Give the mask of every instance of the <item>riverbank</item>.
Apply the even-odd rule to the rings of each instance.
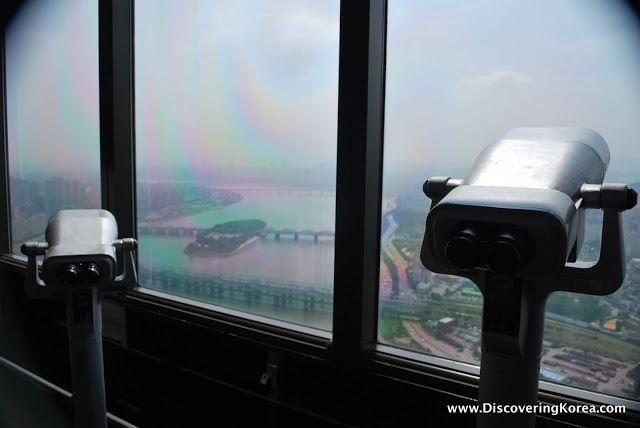
[[[221,190],[217,190],[216,192],[212,191],[212,195],[210,198],[198,200],[185,205],[170,205],[164,208],[160,211],[152,211],[140,216],[139,223],[145,225],[161,224],[163,222],[180,219],[180,218],[189,217],[213,210],[219,210],[242,201],[243,197],[240,193]]]
[[[139,220],[139,225],[150,226],[157,225],[167,221],[175,220],[203,213],[209,211],[222,209],[225,205],[219,202],[213,201],[204,201],[181,207],[169,207],[164,210],[164,212],[154,212],[141,217]]]

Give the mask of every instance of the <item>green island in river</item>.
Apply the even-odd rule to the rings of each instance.
[[[201,256],[224,256],[233,254],[251,243],[265,236],[267,225],[264,221],[252,219],[253,220],[237,220],[215,225],[208,229],[203,230],[198,233],[194,242],[190,242],[184,249],[184,253],[190,256],[200,257]]]

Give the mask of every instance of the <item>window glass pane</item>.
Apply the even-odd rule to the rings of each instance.
[[[24,3],[6,29],[6,66],[8,146],[11,206],[12,252],[20,254],[20,245],[28,240],[44,240],[44,232],[49,217],[60,209],[100,207],[98,62],[98,1],[62,0],[33,0]]]
[[[383,218],[379,326],[380,342],[471,364],[479,364],[482,295],[473,283],[465,279],[428,272],[418,259],[430,202],[422,192],[422,185],[429,177],[441,175],[464,179],[479,151],[514,127],[589,127],[600,133],[608,143],[613,158],[604,182],[623,182],[639,190],[640,134],[640,54],[637,49],[640,35],[636,18],[624,5],[609,1],[452,1],[389,1],[388,24]],[[618,292],[605,298],[569,293],[554,293],[547,303],[542,379],[634,399],[640,398],[640,245],[640,208],[623,213],[628,275]],[[596,260],[599,253],[602,212],[588,211],[585,238],[580,259]]]
[[[139,258],[141,284],[148,288],[201,301],[326,330],[331,330],[334,258],[339,6],[338,1],[174,1],[136,1],[135,19],[136,125]]]

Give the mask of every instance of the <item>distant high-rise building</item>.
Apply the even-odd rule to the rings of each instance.
[[[13,241],[20,242],[28,238],[29,234],[30,234],[28,220],[21,217],[17,217],[12,220],[12,227]]]
[[[635,281],[640,281],[640,258],[633,258],[630,263],[629,270],[627,273],[629,277],[630,280]]]
[[[30,180],[27,180],[15,177],[11,177],[10,180],[12,205],[20,206],[29,203],[34,197],[39,195],[39,187],[38,183]]]
[[[28,219],[29,238],[43,233],[46,228],[47,224],[47,218],[44,212],[30,216]]]
[[[64,205],[64,180],[60,177],[52,177],[46,181],[45,186],[45,201],[47,212],[52,213],[63,209]]]

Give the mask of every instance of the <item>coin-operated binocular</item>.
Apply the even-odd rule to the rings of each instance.
[[[29,298],[61,298],[65,301],[71,363],[71,368],[75,423],[76,427],[106,427],[106,411],[102,343],[102,322],[101,303],[103,295],[131,290],[137,283],[133,252],[138,242],[132,238],[117,239],[118,231],[114,216],[106,210],[61,210],[50,218],[45,234],[46,242],[26,242],[20,249],[28,258],[25,291]],[[38,274],[37,256],[44,256],[41,275]],[[118,265],[118,260],[122,260],[122,270]]]
[[[637,193],[623,184],[602,184],[610,159],[609,149],[603,138],[593,130],[578,128],[518,128],[510,131],[499,141],[489,145],[482,151],[465,179],[433,177],[424,184],[424,192],[432,201],[421,251],[421,261],[426,268],[434,272],[463,276],[473,281],[484,295],[483,308],[479,402],[503,405],[535,405],[537,398],[546,299],[552,291],[567,291],[595,295],[607,295],[616,291],[623,282],[626,265],[620,213],[637,205]],[[604,210],[600,256],[597,262],[577,262],[583,240],[586,208]],[[535,413],[478,414],[478,427],[535,426]]]

